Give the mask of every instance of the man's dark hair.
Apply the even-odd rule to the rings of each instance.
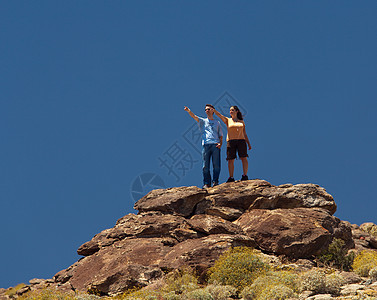
[[[213,108],[214,110],[215,107],[214,106],[210,104],[206,104],[205,107],[208,107],[206,106]]]

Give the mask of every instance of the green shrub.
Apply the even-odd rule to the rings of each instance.
[[[164,292],[173,292],[177,294],[181,294],[188,291],[194,290],[199,288],[198,281],[198,280],[194,273],[191,269],[187,268],[184,268],[180,270],[175,270],[168,274],[167,275],[165,279],[165,285],[162,290]]]
[[[373,268],[369,271],[369,277],[374,280],[377,280],[377,267]]]
[[[234,287],[240,292],[246,286],[251,285],[256,278],[268,270],[269,266],[260,258],[255,250],[245,247],[238,247],[229,250],[219,257],[214,266],[209,271],[209,283],[217,282],[222,285],[230,285]]]
[[[235,287],[227,285],[222,285],[210,284],[204,289],[206,290],[210,293],[214,300],[226,300],[232,297],[236,296],[237,292]]]
[[[326,283],[325,292],[334,295],[339,295],[341,290],[342,285],[346,282],[345,281],[344,278],[339,275],[334,273],[326,276]]]
[[[194,289],[196,290],[189,291],[185,293],[184,292],[183,299],[188,300],[215,300],[217,299],[213,298],[211,294],[205,289]]]
[[[247,287],[241,292],[241,296],[245,299],[268,299],[268,297],[272,297],[272,295],[269,291],[277,289],[279,290],[279,293],[290,295],[290,297],[295,293],[299,291],[299,278],[297,274],[293,272],[287,271],[273,271],[275,272],[270,272],[257,278],[252,285]],[[283,293],[283,291],[287,291],[287,293]],[[282,289],[282,286],[287,287]]]
[[[354,253],[347,254],[348,251],[345,247],[345,242],[341,239],[335,238],[329,246],[327,250],[322,253],[319,257],[319,260],[326,265],[333,266],[345,271],[349,271],[351,269],[354,258]]]
[[[155,291],[147,289],[139,289],[141,290],[136,291],[125,296],[123,299],[130,300],[137,300],[141,299],[150,300],[155,300],[159,299],[159,293]]]
[[[58,289],[44,288],[46,289],[37,290],[29,292],[26,294],[18,298],[20,300],[73,300],[77,299],[73,292],[70,293],[57,290]]]
[[[8,297],[12,297],[16,295],[17,291],[25,287],[26,285],[23,283],[21,283],[14,287],[12,287],[7,291],[6,291],[5,295],[10,296]]]
[[[352,265],[354,271],[361,276],[367,277],[369,275],[369,271],[374,268],[377,267],[377,252],[372,250],[364,250],[359,253],[354,260],[353,264]]]
[[[277,284],[271,289],[264,289],[263,291],[257,299],[260,300],[281,300],[286,299],[293,298],[295,294],[293,290],[287,286],[282,284]]]
[[[307,290],[312,291],[319,294],[322,293],[326,293],[336,295],[340,294],[340,288],[344,283],[344,279],[339,275],[335,273],[328,275],[322,270],[311,270],[301,275],[300,282],[300,291],[304,291]]]
[[[255,287],[250,286],[246,286],[242,291],[240,294],[241,298],[245,300],[253,300],[257,299],[256,292],[254,288]]]
[[[180,300],[181,298],[181,296],[177,294],[173,291],[170,291],[170,292],[163,294],[162,295],[162,299],[165,300]]]
[[[326,289],[326,275],[324,271],[315,270],[311,270],[301,275],[300,286],[300,290],[303,291],[307,290],[312,291],[316,293],[324,293]]]

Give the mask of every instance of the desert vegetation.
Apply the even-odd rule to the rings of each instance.
[[[316,267],[306,270],[299,270],[292,267],[288,269],[268,262],[265,255],[255,249],[244,247],[233,248],[221,255],[212,268],[208,270],[205,282],[199,282],[199,278],[195,271],[187,267],[179,270],[174,270],[154,284],[143,288],[135,288],[127,290],[123,294],[112,297],[103,297],[96,295],[94,291],[87,293],[64,292],[48,288],[27,293],[18,298],[24,300],[84,300],[107,299],[132,300],[142,299],[149,300],[221,300],[232,299],[259,300],[290,299],[299,298],[300,293],[307,292],[314,294],[330,294],[335,297],[340,295],[341,287],[346,283],[340,273],[342,269],[352,269],[356,273],[371,280],[377,280],[377,252],[369,250],[362,251],[354,257],[343,250],[343,244],[339,241],[335,240],[318,260],[327,263],[321,268]],[[9,292],[9,296],[13,297],[20,285]]]

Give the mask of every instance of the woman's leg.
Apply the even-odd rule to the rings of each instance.
[[[248,161],[247,157],[241,157],[240,160],[241,158],[243,169],[243,175],[245,175],[246,176],[248,172]]]
[[[228,160],[228,164],[229,176],[232,177],[233,177],[234,173],[234,159],[230,160]]]

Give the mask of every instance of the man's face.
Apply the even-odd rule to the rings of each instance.
[[[207,115],[208,116],[212,116],[213,114],[213,109],[211,107],[207,106],[205,107],[205,111]]]

